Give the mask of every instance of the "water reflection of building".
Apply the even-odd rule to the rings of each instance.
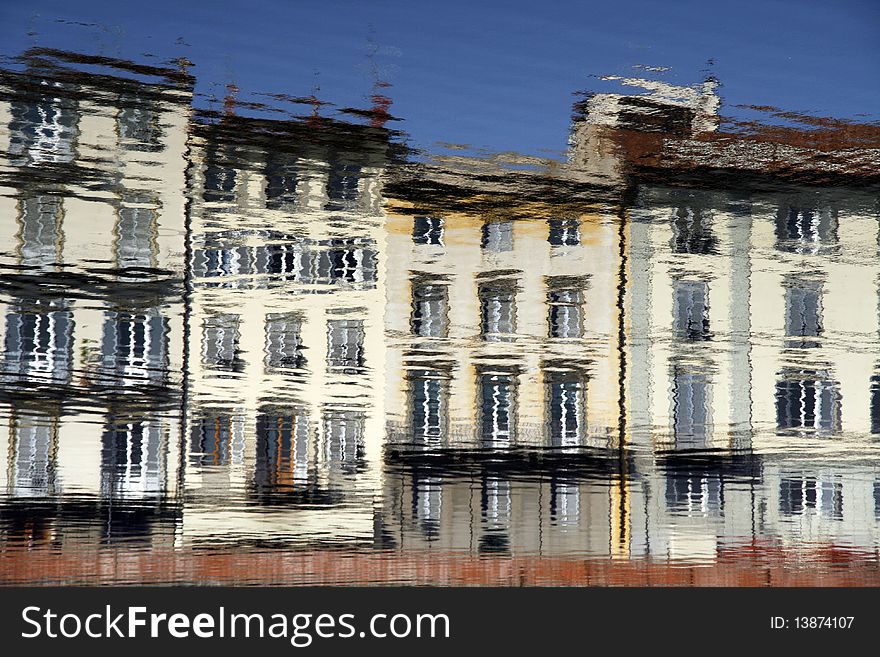
[[[175,407],[181,361],[184,198],[184,153],[192,79],[177,69],[141,66],[128,62],[35,48],[22,56],[23,71],[0,70],[0,144],[5,164],[0,180],[0,210],[9,220],[0,223],[9,250],[0,257],[0,326],[4,335],[2,421],[10,437],[2,475],[11,498],[58,496],[57,529],[61,533],[68,506],[101,512],[105,500],[153,500],[141,509],[148,527],[151,510],[165,518],[166,496],[173,488],[179,424],[167,411]],[[126,525],[131,519],[123,512],[110,515]]]
[[[618,234],[608,207],[575,204],[563,198],[537,203],[513,202],[500,195],[486,195],[469,202],[428,205],[420,198],[388,199],[387,248],[395,267],[389,270],[386,316],[389,349],[387,403],[390,441],[431,447],[610,446],[619,420],[616,393],[618,385],[617,274],[620,266]]]
[[[831,466],[823,473],[797,459],[763,468],[761,454],[826,439],[866,435],[880,425],[875,363],[860,350],[878,351],[877,304],[878,289],[876,205],[857,156],[851,168],[837,152],[794,130],[743,136],[740,155],[697,167],[693,148],[713,152],[733,136],[722,130],[713,83],[694,90],[661,85],[645,98],[592,98],[583,121],[574,125],[572,165],[620,186],[620,201],[581,205],[552,202],[545,188],[530,205],[510,176],[510,195],[468,186],[452,187],[435,167],[416,170],[429,180],[410,179],[389,188],[389,255],[405,267],[389,273],[387,317],[389,349],[388,430],[392,456],[382,538],[435,549],[535,552],[534,535],[545,536],[544,518],[578,516],[585,483],[512,471],[486,474],[505,448],[525,446],[632,446],[637,467],[597,478],[592,503],[606,504],[608,521],[579,528],[581,543],[598,526],[609,548],[597,554],[715,559],[723,545],[771,536],[787,541],[855,541],[861,547],[876,548],[878,518],[865,502],[877,474],[871,465],[860,474],[866,485],[854,485]],[[490,452],[468,452],[467,475],[456,458],[437,453],[439,448],[491,448]],[[605,405],[595,409],[597,388],[609,393]],[[777,148],[792,155],[791,162],[766,152]],[[410,468],[413,451],[431,454]],[[501,528],[509,526],[522,532],[514,539]],[[573,337],[571,353],[557,350]],[[865,449],[836,442],[834,449]],[[584,323],[599,320],[605,333]],[[597,287],[597,270],[609,276]],[[756,171],[753,154],[767,167]],[[607,350],[589,351],[598,342]]]
[[[406,552],[465,553],[531,557],[574,555],[598,559],[649,559],[660,561],[709,563],[719,560],[724,552],[767,542],[797,549],[807,545],[837,545],[856,550],[874,550],[880,541],[880,486],[876,466],[851,466],[835,460],[831,450],[828,461],[761,456],[750,452],[717,453],[673,450],[654,454],[633,452],[623,461],[608,452],[518,454],[487,459],[477,452],[456,451],[420,457],[411,452],[392,452],[386,466],[381,522],[376,533],[377,544]],[[624,477],[628,487],[625,498],[608,493]]]
[[[547,452],[530,460],[513,455],[485,461],[476,451],[456,451],[422,458],[404,453],[392,455],[387,466],[382,511],[382,535],[384,543],[405,551],[429,549],[441,552],[469,552],[490,555],[573,553],[607,557],[617,548],[619,530],[613,496],[608,494],[609,480],[619,465],[615,458],[596,455],[586,457]]]
[[[849,189],[836,194],[777,198],[759,205],[761,221],[755,223],[752,241],[755,252],[754,285],[763,292],[754,298],[755,327],[761,334],[779,336],[775,340],[756,342],[754,349],[755,370],[755,419],[761,428],[774,425],[783,434],[810,434],[814,435],[867,434],[872,431],[870,381],[877,365],[864,355],[878,352],[880,336],[877,311],[866,300],[878,298],[878,269],[877,261],[878,227],[875,200]]]
[[[633,442],[657,440],[674,442],[677,448],[747,447],[751,429],[751,390],[749,294],[749,258],[748,239],[750,219],[733,200],[688,192],[643,188],[628,221],[628,292],[626,301],[628,358],[628,426]]]
[[[776,432],[863,433],[870,432],[870,379],[875,365],[852,350],[853,343],[876,352],[878,336],[877,313],[857,300],[877,298],[877,207],[868,188],[872,173],[863,166],[876,153],[865,145],[880,142],[880,133],[869,126],[846,125],[830,120],[788,116],[817,128],[810,131],[793,128],[763,129],[722,118],[714,79],[692,88],[646,80],[622,79],[621,84],[642,88],[640,95],[593,94],[580,104],[572,132],[572,167],[609,169],[633,190],[625,213],[624,248],[626,375],[626,425],[633,440],[673,441],[678,448],[744,447],[754,431],[768,437]]]
[[[458,188],[429,167],[407,182],[389,161],[389,131],[320,118],[274,121],[205,112],[188,124],[191,80],[184,72],[33,50],[26,73],[0,72],[0,138],[5,149],[0,210],[16,220],[0,225],[13,249],[0,256],[3,430],[11,437],[3,454],[4,530],[29,538],[63,538],[74,524],[92,541],[176,540],[176,544],[327,543],[495,556],[580,554],[594,557],[710,561],[732,546],[767,539],[793,545],[827,542],[877,550],[880,480],[862,436],[880,431],[880,376],[870,355],[878,347],[876,206],[852,170],[824,180],[840,154],[806,158],[815,148],[743,138],[738,161],[722,128],[714,81],[690,90],[658,85],[646,96],[602,95],[586,102],[584,120],[573,126],[571,170],[591,176],[477,176]],[[113,74],[86,78],[72,66],[109,68]],[[798,170],[811,176],[784,185]]]
[[[385,298],[385,262],[380,177],[388,158],[388,132],[380,128],[359,126],[313,117],[306,121],[271,121],[225,115],[194,123],[191,156],[191,291],[188,397],[190,401],[186,470],[187,495],[192,500],[223,499],[222,507],[196,504],[185,513],[184,536],[187,540],[249,536],[287,540],[369,539],[373,525],[372,499],[379,486],[385,352],[381,311]],[[264,508],[259,514],[234,513],[229,506],[256,503]]]
[[[428,549],[453,552],[499,553],[512,556],[570,554],[594,558],[642,558],[715,560],[719,546],[752,540],[755,536],[757,495],[752,481],[760,475],[760,463],[752,456],[714,458],[632,454],[622,459],[609,452],[575,453],[545,452],[528,457],[514,455],[487,460],[474,452],[421,458],[395,453],[389,462],[383,511],[383,541],[409,550]],[[625,498],[609,493],[625,477],[628,490]]]
[[[641,193],[642,202],[632,211],[629,227],[631,283],[628,297],[630,392],[630,424],[634,437],[647,436],[689,447],[745,447],[750,435],[763,442],[778,433],[866,434],[871,432],[871,379],[875,364],[853,350],[854,343],[870,352],[878,349],[878,314],[860,300],[877,298],[877,220],[869,198],[854,189],[844,194],[806,190],[799,196],[754,193],[746,197],[645,187]],[[837,223],[845,218],[847,231],[837,231]]]

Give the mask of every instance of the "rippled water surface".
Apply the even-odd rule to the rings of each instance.
[[[44,44],[7,55],[0,80],[0,432],[0,583],[466,584],[765,585],[880,584],[880,353],[878,179],[880,128],[876,123],[769,112],[766,124],[728,116],[710,73],[692,85],[664,82],[649,71],[604,80],[616,90],[576,96],[566,152],[550,157],[418,148],[392,110],[394,92],[378,73],[360,108],[327,110],[317,89],[274,87],[289,105],[285,114],[243,99],[250,93],[231,83],[211,103],[198,93],[198,65],[50,49]]]

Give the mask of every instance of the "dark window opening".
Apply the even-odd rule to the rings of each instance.
[[[516,309],[515,304],[516,286],[515,281],[507,279],[500,279],[480,284],[478,290],[481,312],[481,334],[485,340],[490,341],[509,340],[516,329]]]
[[[480,437],[485,446],[508,445],[512,443],[515,437],[515,409],[516,375],[512,373],[483,373],[479,375],[480,427]]]
[[[777,428],[781,430],[814,430],[824,432],[838,432],[841,428],[841,398],[838,383],[827,377],[827,373],[811,371],[786,371],[776,385]]]
[[[346,373],[358,373],[362,371],[365,365],[364,348],[364,342],[365,336],[363,320],[329,320],[327,324],[328,348],[328,367],[330,371],[342,371]]]
[[[805,254],[817,254],[826,251],[838,243],[838,219],[836,210],[820,210],[790,206],[779,208],[777,214],[775,230],[776,238],[776,248],[782,251]]]
[[[580,221],[576,218],[548,219],[549,229],[548,241],[550,245],[555,247],[570,246],[575,246],[579,245],[581,240],[580,229]]]
[[[510,221],[492,221],[488,220],[483,223],[481,241],[481,247],[485,250],[493,252],[505,252],[513,250],[513,223]]]
[[[711,215],[709,211],[699,208],[680,207],[673,210],[671,249],[674,254],[697,254],[706,255],[718,253],[718,241],[713,231]]]
[[[692,341],[707,340],[711,339],[708,300],[708,284],[702,281],[680,279],[673,282],[673,333],[679,340]]]
[[[444,221],[442,217],[430,216],[416,216],[413,222],[413,242],[417,244],[443,246],[444,230]]]
[[[564,370],[560,371],[545,371],[545,385],[548,410],[547,416],[550,446],[556,447],[575,446],[580,445],[586,434],[586,379],[582,372]]]
[[[448,285],[414,281],[412,287],[411,330],[416,336],[443,338],[447,336],[449,303],[448,294]]]

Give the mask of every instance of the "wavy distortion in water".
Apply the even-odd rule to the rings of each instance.
[[[0,454],[0,579],[4,584],[54,582],[624,584],[880,584],[880,313],[878,309],[878,126],[793,116],[810,128],[748,126],[723,119],[714,79],[691,88],[624,79],[621,93],[590,94],[575,106],[566,162],[512,157],[424,157],[403,146],[405,135],[388,128],[390,99],[377,93],[370,108],[328,118],[315,97],[295,99],[303,115],[282,120],[247,111],[231,87],[222,111],[195,110],[188,62],[162,67],[34,48],[0,74],[0,331],[4,339],[0,423],[8,439]]]

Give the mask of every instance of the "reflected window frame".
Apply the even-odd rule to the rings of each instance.
[[[434,338],[448,338],[449,320],[449,284],[443,281],[436,281],[414,274],[410,279],[411,294],[410,329],[413,335],[421,337]]]
[[[575,247],[581,245],[581,222],[579,217],[562,217],[560,218],[552,218],[547,220],[548,228],[548,234],[547,241],[551,247]]]
[[[478,434],[482,445],[488,447],[508,447],[516,444],[518,431],[518,412],[519,372],[516,368],[496,368],[484,366],[477,366]]]
[[[712,407],[712,389],[713,383],[711,373],[705,365],[674,363],[671,370],[671,410],[670,415],[673,440],[677,449],[704,449],[713,434]]]
[[[519,291],[519,287],[516,278],[491,278],[487,277],[483,280],[478,280],[477,294],[480,307],[480,333],[483,340],[492,342],[513,340],[517,326],[517,307],[516,298]]]
[[[412,242],[417,245],[435,246],[444,247],[445,231],[445,221],[442,216],[432,215],[420,215],[413,218]]]
[[[833,376],[830,370],[820,370],[786,367],[779,372],[775,386],[776,426],[778,432],[807,432],[822,435],[839,433],[842,429],[842,396],[839,383]]]
[[[448,441],[449,419],[450,374],[443,370],[431,367],[419,367],[407,371],[407,401],[409,424],[408,438],[416,445],[433,448],[444,446]]]
[[[587,406],[588,378],[586,371],[580,368],[556,367],[552,364],[545,364],[543,370],[546,426],[547,430],[547,444],[551,447],[572,447],[583,446],[588,436],[588,410]]]
[[[713,255],[718,253],[719,242],[714,229],[714,218],[710,209],[697,206],[681,206],[673,209],[671,219],[672,236],[670,240],[670,250],[677,255],[693,254],[698,255]]]
[[[204,367],[223,371],[240,372],[244,370],[244,362],[241,357],[240,344],[241,335],[240,330],[241,319],[240,315],[233,313],[209,313],[202,319],[202,363]]]
[[[483,221],[481,229],[481,250],[493,253],[501,253],[512,252],[514,248],[514,224],[513,220],[507,219],[493,219],[488,218]]]
[[[778,251],[806,255],[817,255],[834,251],[839,246],[839,223],[837,209],[832,207],[816,207],[788,204],[781,204],[778,209],[775,220],[775,247]]]
[[[328,372],[351,374],[360,374],[365,371],[366,363],[365,350],[366,334],[365,323],[364,319],[345,318],[327,319],[326,325],[327,347],[327,366]]]
[[[308,362],[304,351],[306,347],[303,342],[302,335],[305,319],[302,313],[297,311],[266,313],[264,320],[264,365],[266,373],[272,373],[290,370],[301,370],[305,368]]]
[[[583,276],[576,277],[568,276],[547,276],[545,280],[548,313],[547,317],[548,327],[548,337],[554,339],[575,339],[584,337],[585,327],[585,299],[589,281],[589,277]]]
[[[672,284],[673,303],[672,308],[672,332],[674,337],[681,342],[692,342],[707,341],[712,339],[710,324],[711,313],[710,308],[710,289],[709,282],[700,278],[679,276],[673,279]]]
[[[824,333],[823,320],[823,300],[824,288],[823,281],[817,276],[790,275],[783,280],[785,315],[785,345],[789,348],[815,348],[820,346],[820,339]]]

